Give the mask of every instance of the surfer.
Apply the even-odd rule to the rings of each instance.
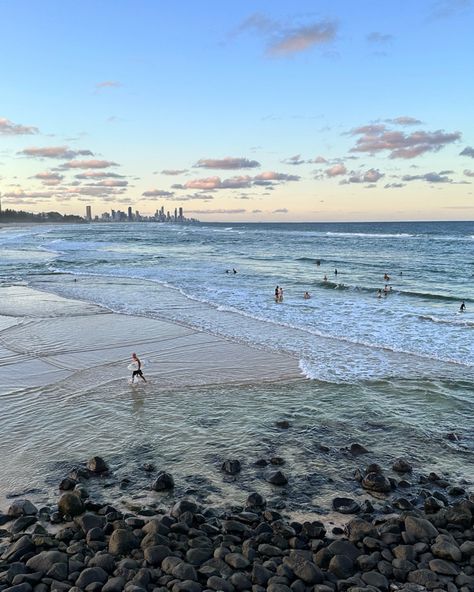
[[[337,268],[336,270],[335,268],[334,273],[337,277],[338,272]]]
[[[137,356],[136,353],[132,353],[132,364],[137,367],[135,368],[137,369],[133,370],[131,383],[134,383],[135,376],[139,376],[144,382],[147,382],[144,376],[143,375],[141,368],[142,365],[140,360]]]
[[[460,306],[460,312],[465,312],[466,306],[464,301],[463,300]]]

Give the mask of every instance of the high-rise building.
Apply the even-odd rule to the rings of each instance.
[[[179,207],[179,221],[183,221],[183,208],[181,207]]]
[[[92,214],[91,207],[92,206],[88,205],[86,207],[86,219],[89,221],[93,220],[92,219]]]
[[[178,216],[177,212],[177,208],[175,208],[174,211],[174,221],[177,222]]]
[[[134,220],[133,219],[132,207],[130,205],[128,208],[128,220],[130,221]]]

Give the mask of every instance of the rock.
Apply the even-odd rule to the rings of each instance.
[[[221,467],[221,470],[226,473],[231,475],[235,475],[241,472],[241,464],[239,460],[235,459],[228,459],[223,462],[223,463]]]
[[[470,540],[467,540],[461,544],[460,549],[464,556],[470,557],[474,556],[474,541]]]
[[[429,566],[432,571],[438,574],[450,576],[455,576],[460,573],[460,569],[453,563],[446,561],[442,559],[434,559],[429,562]]]
[[[360,518],[355,518],[346,525],[345,529],[349,539],[352,542],[357,542],[362,540],[365,536],[373,537],[377,537],[377,531],[375,527],[370,523]]]
[[[400,473],[406,473],[411,472],[413,467],[412,466],[406,459],[402,458],[398,458],[393,462],[392,469],[393,470]]]
[[[321,584],[323,582],[324,578],[322,571],[312,562],[299,555],[292,551],[291,555],[284,560],[286,564],[290,567],[296,577],[303,581],[307,585]]]
[[[19,516],[9,527],[9,529],[12,534],[16,534],[25,530],[30,526],[37,522],[36,516]]]
[[[437,529],[428,520],[412,516],[407,516],[404,521],[405,527],[405,538],[407,543],[412,543],[420,541],[429,542],[439,534]]]
[[[258,459],[258,460],[254,462],[254,466],[260,467],[264,467],[268,465],[268,461],[265,459]]]
[[[229,582],[234,586],[236,590],[240,591],[245,590],[251,590],[252,586],[251,580],[249,578],[246,574],[240,572],[236,572],[229,578]]]
[[[37,508],[30,501],[26,499],[19,499],[15,500],[9,508],[7,513],[9,517],[31,516],[36,515],[38,512]]]
[[[186,553],[186,560],[192,565],[197,566],[201,565],[206,561],[211,558],[213,554],[213,549],[208,547],[206,548],[193,548],[189,549]]]
[[[211,576],[207,581],[207,587],[212,590],[226,592],[234,592],[234,586],[228,581],[220,577],[216,576]]]
[[[69,574],[68,565],[65,561],[64,563],[56,563],[50,568],[46,574],[47,577],[56,580],[62,581],[66,580]]]
[[[281,466],[285,464],[285,460],[281,457],[273,457],[271,458],[270,459],[270,464],[271,464],[275,466]]]
[[[437,536],[435,542],[431,547],[431,551],[435,557],[442,559],[450,560],[456,562],[460,562],[462,558],[462,553],[459,547],[450,536],[444,535],[442,534]]]
[[[332,506],[335,511],[342,514],[357,514],[360,510],[360,505],[356,501],[351,498],[337,497],[332,500]]]
[[[173,489],[175,484],[173,476],[171,474],[164,471],[160,471],[157,476],[151,487],[155,491],[163,491]]]
[[[33,556],[26,562],[26,566],[31,570],[35,572],[41,572],[45,574],[51,570],[55,564],[62,563],[67,565],[68,560],[68,556],[64,553],[57,551],[51,550],[53,551],[43,551],[38,554]]]
[[[389,587],[389,582],[385,576],[375,571],[370,571],[362,574],[362,580],[367,584],[384,592],[388,591]]]
[[[285,485],[289,482],[287,478],[283,472],[278,470],[270,474],[267,480],[270,483],[274,485],[281,486]]]
[[[362,445],[358,443],[352,443],[350,446],[349,451],[352,455],[357,456],[368,453],[369,451]]]
[[[76,586],[83,589],[95,582],[100,582],[98,583],[103,584],[108,580],[108,575],[106,571],[99,567],[91,567],[83,570],[77,579],[75,583]]]
[[[428,569],[419,569],[409,573],[407,578],[408,582],[414,583],[425,587],[426,588],[432,589],[435,582],[439,581],[438,580],[436,573]]]
[[[291,424],[286,420],[278,420],[280,421],[276,421],[275,425],[279,428],[282,429],[287,429],[289,428]]]
[[[102,588],[102,592],[123,592],[125,585],[125,579],[121,576],[111,578],[106,582]]]
[[[31,592],[33,588],[30,584],[25,582],[26,583],[23,583],[6,588],[3,588],[4,592]]]
[[[183,561],[181,561],[171,570],[171,574],[175,577],[181,580],[186,580],[197,581],[198,577],[195,568],[191,565]]]
[[[266,586],[268,581],[274,574],[274,573],[262,565],[254,562],[252,569],[251,578],[253,583],[260,586]]]
[[[266,556],[267,557],[277,557],[282,555],[282,551],[280,548],[270,544],[263,543],[263,544],[258,545],[258,552],[262,555]]]
[[[171,510],[171,516],[175,518],[179,518],[182,514],[186,512],[190,512],[193,514],[197,512],[198,508],[194,502],[184,499],[176,503]]]
[[[242,554],[238,553],[229,553],[224,558],[225,562],[233,568],[233,569],[240,570],[247,568],[251,564]]]
[[[442,508],[443,508],[443,505],[439,500],[432,496],[430,496],[424,500],[424,510],[426,514],[433,514],[437,512]]]
[[[99,456],[95,456],[88,460],[86,467],[89,471],[93,473],[98,474],[104,473],[109,471],[109,468],[106,462]]]
[[[395,558],[412,562],[416,561],[416,556],[417,554],[413,545],[398,545],[391,550]]]
[[[86,512],[81,516],[76,518],[75,521],[80,527],[85,534],[90,530],[94,528],[103,528],[104,524],[104,518],[94,513]]]
[[[108,550],[110,554],[116,555],[120,555],[124,554],[133,549],[139,547],[139,541],[135,535],[131,531],[124,529],[118,529],[113,531],[110,537],[108,546]]]
[[[352,542],[345,540],[340,539],[334,541],[327,547],[327,551],[332,555],[343,555],[349,558],[353,561],[357,559],[362,553]]]
[[[60,498],[58,502],[58,509],[61,515],[65,516],[64,515],[72,517],[80,515],[84,512],[84,504],[80,497],[74,493],[66,492]]]
[[[35,546],[29,536],[24,535],[5,550],[1,558],[10,562],[14,562],[20,560],[23,556],[27,555],[35,550]]]
[[[328,570],[330,572],[340,579],[345,579],[352,576],[354,573],[354,562],[348,557],[344,555],[334,555],[329,563]]]
[[[377,472],[370,472],[362,479],[362,486],[365,490],[381,493],[386,493],[390,492],[392,488],[389,479],[382,474]]]
[[[61,481],[59,485],[59,489],[63,491],[70,491],[74,489],[77,484],[77,481],[69,477],[66,477]]]
[[[93,557],[91,559],[88,564],[88,567],[100,567],[108,573],[112,573],[115,569],[115,562],[116,558],[112,555],[108,553],[100,553],[102,554],[97,554]],[[69,563],[71,569],[71,559]]]
[[[248,507],[255,508],[253,507],[260,508],[264,508],[266,505],[266,501],[264,497],[258,493],[257,492],[253,492],[247,497],[246,504]]]

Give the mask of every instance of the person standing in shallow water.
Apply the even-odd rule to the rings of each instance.
[[[147,382],[142,372],[141,367],[141,362],[136,353],[132,353],[132,363],[136,365],[138,367],[132,373],[132,383],[134,383],[135,377],[138,376],[145,382]]]
[[[463,300],[460,306],[460,312],[464,312],[466,308],[465,302]]]
[[[278,284],[275,289],[274,296],[275,294],[275,301],[278,302],[279,300],[279,289],[280,291]]]

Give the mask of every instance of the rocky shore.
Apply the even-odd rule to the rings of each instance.
[[[59,485],[62,492],[56,504],[38,508],[28,499],[16,499],[0,518],[0,592],[46,592],[51,591],[124,592],[242,592],[386,592],[390,590],[474,592],[474,495],[432,473],[419,479],[415,487],[405,479],[387,478],[379,465],[372,464],[355,472],[355,477],[371,497],[362,503],[350,498],[333,498],[333,510],[348,517],[344,528],[333,527],[318,520],[296,521],[289,519],[280,503],[278,509],[256,492],[250,493],[242,505],[223,508],[204,506],[192,499],[175,499],[170,508],[137,507],[128,511],[90,499],[86,484],[110,472],[104,459],[95,456],[84,466],[75,468]],[[175,488],[172,474],[159,472],[154,477],[152,488],[158,492]],[[391,468],[403,477],[411,472],[411,465],[404,459],[397,459]],[[275,487],[286,487],[287,478],[280,469],[269,475]],[[229,459],[222,464],[224,474],[236,474],[240,469],[238,461]]]

